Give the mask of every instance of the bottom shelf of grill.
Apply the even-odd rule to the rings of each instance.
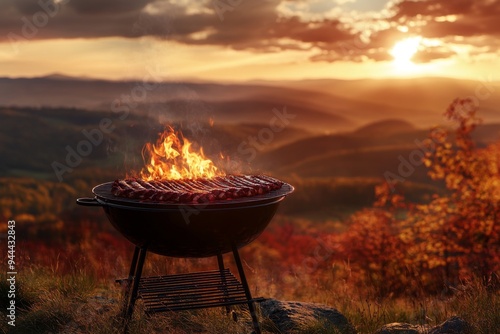
[[[192,273],[161,276],[141,278],[139,286],[138,297],[142,299],[147,313],[151,313],[167,311],[176,311],[242,304],[248,303],[243,286],[239,280],[226,268],[222,271],[218,270]],[[265,300],[262,298],[257,298],[250,301],[259,302]]]

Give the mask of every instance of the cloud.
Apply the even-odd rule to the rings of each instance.
[[[337,20],[326,20],[314,22],[304,22],[295,17],[280,17],[276,9],[281,0],[269,0],[262,2],[239,1],[240,5],[234,7],[228,6],[221,22],[212,1],[201,1],[204,7],[193,11],[194,1],[154,0],[63,0],[55,14],[49,18],[49,22],[39,28],[34,20],[35,16],[46,15],[40,1],[54,9],[53,0],[15,0],[4,6],[0,14],[0,37],[4,40],[10,32],[21,34],[27,20],[40,29],[35,39],[61,38],[132,37],[149,36],[175,40],[183,43],[224,45],[238,49],[244,47],[259,49],[261,45],[273,45],[279,47],[280,43],[272,42],[284,38],[289,38],[298,42],[329,43],[352,38],[349,28],[344,26]],[[191,34],[211,31],[204,39],[193,39]],[[227,3],[239,3],[233,0]]]
[[[398,12],[394,17],[395,21],[401,18],[411,18],[419,15],[424,16],[437,17],[449,15],[465,15],[479,19],[486,16],[492,16],[498,14],[500,5],[498,0],[474,0],[476,1],[462,0],[447,1],[439,0],[404,0],[394,5],[394,9]]]
[[[111,13],[117,16],[120,14],[141,11],[148,3],[155,2],[152,0],[136,0],[132,1],[114,0],[70,0],[67,5],[72,8],[78,13],[83,14],[99,15],[105,13]]]
[[[429,0],[425,1],[404,1],[396,5],[397,14],[391,19],[401,22],[409,22],[418,17],[428,22],[419,32],[425,37],[467,36],[488,35],[498,35],[500,31],[498,20],[500,12],[500,1],[496,0],[480,0],[476,1],[460,0],[448,1]]]
[[[28,40],[37,39],[76,38],[90,38],[115,36],[130,37],[137,37],[133,30],[135,24],[141,11],[147,4],[148,0],[123,1],[117,0],[98,1],[94,0],[62,0],[58,1],[50,0],[17,0],[10,1],[1,8],[0,17],[0,40],[6,41],[14,34]]]
[[[216,13],[203,13],[188,15],[181,13],[172,19],[173,30],[166,38],[187,44],[227,46],[237,50],[245,49],[260,52],[265,52],[294,49],[312,48],[350,40],[356,35],[349,31],[349,28],[338,20],[326,20],[311,22],[305,22],[295,16],[289,17],[280,17],[275,8],[280,4],[280,0],[273,0],[264,2],[244,2],[238,7],[224,13],[224,20],[220,21]]]
[[[413,35],[444,40],[454,36],[464,36],[463,44],[474,37],[482,36],[486,39],[496,37],[500,34],[500,27],[497,23],[500,12],[500,0],[452,0],[397,0],[389,1],[384,13],[360,14],[354,11],[344,12],[339,6],[347,1],[354,4],[355,0],[331,2],[319,1],[306,2],[298,0],[267,0],[261,1],[235,0],[59,0],[56,4],[51,0],[11,0],[0,3],[0,41],[9,41],[9,34],[23,35],[23,31],[30,23],[36,30],[28,39],[121,37],[134,38],[145,36],[176,41],[188,45],[214,45],[240,50],[251,50],[257,52],[276,52],[282,50],[315,50],[316,54],[310,60],[332,62],[341,60],[362,61],[369,59],[379,61],[391,59],[388,51],[397,41]],[[454,55],[450,50],[431,48],[415,57],[420,61],[426,62]],[[48,18],[43,25],[43,14]],[[45,8],[52,8],[50,15]]]
[[[394,4],[395,14],[388,20],[394,25],[405,26],[408,35],[417,35],[427,38],[439,39],[443,41],[454,39],[456,44],[461,44],[466,48],[480,37],[483,44],[496,45],[496,41],[500,33],[498,22],[500,15],[500,0],[478,0],[474,1],[462,0],[447,1],[431,0],[405,0]],[[442,48],[430,47],[419,52],[413,59],[417,62],[427,62],[456,55],[450,48]],[[498,47],[490,47],[489,52],[498,52]]]
[[[439,59],[446,59],[457,54],[448,48],[444,47],[427,47],[424,49],[420,50],[412,57],[412,61],[416,63],[424,63]]]

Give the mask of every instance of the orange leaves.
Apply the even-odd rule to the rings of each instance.
[[[404,273],[406,270],[406,257],[405,244],[401,236],[401,226],[400,221],[396,220],[391,212],[380,209],[366,209],[352,215],[349,230],[341,235],[339,239],[341,255],[349,259],[352,269],[359,274],[359,279],[370,282],[378,291],[380,295],[384,295],[390,291],[399,293],[405,290],[405,284]]]
[[[392,185],[386,182],[379,185],[375,186],[375,195],[376,201],[375,199],[374,207],[386,208],[390,210],[403,209],[407,208],[407,204],[405,201],[404,197],[400,194],[394,192],[391,190],[396,188],[396,183],[392,184]]]
[[[444,114],[457,125],[453,135],[446,130],[437,128],[431,131],[427,142],[431,148],[426,153],[424,163],[429,169],[429,176],[435,180],[443,180],[448,191],[447,195],[434,195],[429,203],[416,205],[407,204],[402,196],[391,191],[395,187],[387,184],[377,186],[375,190],[376,198],[374,205],[375,209],[361,211],[354,215],[349,230],[340,239],[346,253],[353,264],[359,264],[366,279],[376,283],[374,276],[393,286],[400,286],[409,279],[405,275],[405,268],[418,274],[420,286],[427,290],[437,290],[445,284],[459,283],[459,279],[475,275],[479,277],[489,277],[500,271],[500,144],[491,145],[485,148],[475,148],[471,133],[479,122],[476,116],[476,107],[471,100],[456,99]]]
[[[499,144],[491,145],[484,149],[476,148],[472,139],[472,132],[480,121],[476,116],[477,108],[471,99],[455,99],[444,115],[457,124],[454,139],[439,132],[433,132],[430,137],[436,144],[436,149],[428,155],[425,163],[429,170],[429,175],[434,179],[443,179],[450,194],[442,197],[436,196],[429,204],[418,206],[409,215],[413,223],[411,233],[416,243],[412,247],[415,252],[423,252],[415,260],[428,263],[428,268],[441,269],[446,280],[458,279],[458,275],[473,274],[486,277],[500,270],[500,236],[498,229],[500,214],[500,153]]]

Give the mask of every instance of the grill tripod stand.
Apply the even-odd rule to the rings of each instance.
[[[128,278],[116,280],[119,284],[126,284],[122,314],[125,323],[124,328],[124,333],[128,332],[128,324],[133,314],[135,303],[138,298],[142,298],[147,314],[169,311],[189,310],[214,307],[225,307],[228,312],[230,305],[247,304],[251,315],[253,327],[256,334],[262,334],[255,309],[254,302],[262,302],[263,298],[252,299],[237,247],[233,245],[232,250],[241,282],[224,266],[222,254],[217,254],[218,270],[172,275],[149,277],[141,277],[147,251],[147,246],[141,247],[136,246],[132,260]]]

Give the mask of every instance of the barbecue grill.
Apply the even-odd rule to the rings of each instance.
[[[112,181],[94,187],[92,191],[95,198],[77,198],[78,205],[102,207],[111,223],[121,234],[135,245],[135,249],[128,278],[116,281],[126,286],[123,311],[124,319],[128,320],[132,316],[136,299],[142,298],[147,313],[192,309],[243,304],[248,304],[255,332],[261,333],[254,307],[254,302],[264,300],[261,298],[253,299],[251,295],[239,255],[238,249],[255,240],[270,222],[282,200],[295,189],[286,182],[281,188],[262,195],[206,203],[184,204],[157,203],[114,196],[111,192]],[[142,271],[147,251],[170,257],[194,258],[216,256],[219,270],[204,272],[142,278]],[[222,255],[232,251],[237,267],[240,281],[224,266]]]

